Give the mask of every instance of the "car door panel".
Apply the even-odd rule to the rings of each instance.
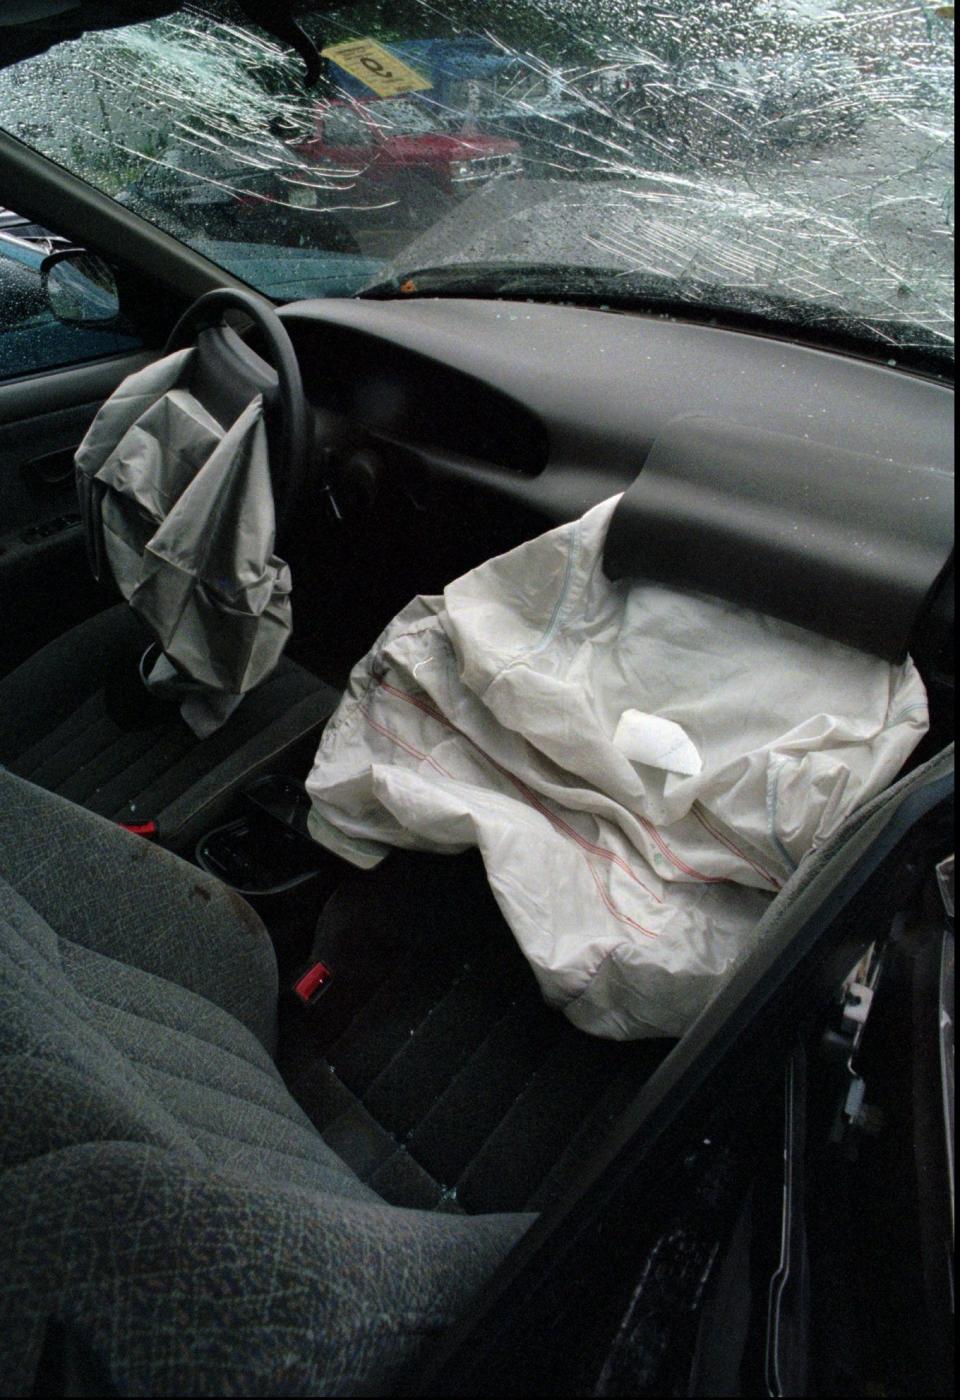
[[[90,575],[79,525],[73,474],[73,455],[101,404],[127,375],[149,362],[153,355],[143,352],[42,374],[0,385],[0,670],[0,674],[109,600],[112,595],[97,587]]]

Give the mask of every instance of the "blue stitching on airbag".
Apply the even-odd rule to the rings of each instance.
[[[772,840],[777,850],[784,860],[789,870],[793,873],[798,869],[798,865],[785,846],[780,837],[777,828],[777,815],[779,780],[786,759],[782,757],[778,760],[772,760],[768,774],[767,785],[767,801],[769,825]]]
[[[537,655],[550,645],[561,624],[581,546],[581,521],[577,520],[573,525],[563,585],[546,632],[537,646],[527,653],[528,658]]]

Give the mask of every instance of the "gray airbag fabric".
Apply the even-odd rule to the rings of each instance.
[[[352,675],[349,688],[323,737],[310,780],[312,834],[320,843],[359,866],[374,866],[392,846],[452,852],[478,846],[495,896],[549,1001],[587,1032],[619,1039],[682,1033],[722,985],[770,902],[803,859],[895,778],[929,724],[926,691],[912,661],[897,666],[732,603],[647,583],[610,583],[601,560],[616,497],[582,517],[481,566],[448,586],[443,596],[416,599],[393,621]]]
[[[222,725],[245,693],[259,685],[276,667],[292,629],[290,568],[274,554],[276,526],[262,398],[256,396],[231,426],[225,430],[188,389],[195,351],[189,348],[168,357],[127,378],[99,412],[76,455],[79,500],[98,578],[110,569],[126,601],[152,630],[163,652],[144,679],[149,686],[181,700],[183,718],[202,737]]]

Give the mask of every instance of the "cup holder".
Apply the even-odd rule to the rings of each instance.
[[[307,825],[310,803],[303,784],[284,776],[268,775],[258,779],[243,790],[241,797],[248,810],[240,817],[206,834],[198,844],[195,857],[200,867],[244,895],[251,896],[279,895],[295,889],[319,878],[329,867],[329,857],[310,837]]]

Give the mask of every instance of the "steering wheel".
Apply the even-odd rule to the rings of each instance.
[[[258,392],[263,395],[270,452],[278,535],[284,527],[307,476],[311,453],[310,415],[304,393],[298,359],[287,331],[275,310],[258,297],[244,290],[223,288],[202,295],[183,314],[170,335],[164,353],[171,354],[196,342],[198,353],[194,383],[203,404],[224,421],[233,421]],[[224,321],[226,311],[239,310],[254,323],[266,347],[269,364],[252,351]]]

